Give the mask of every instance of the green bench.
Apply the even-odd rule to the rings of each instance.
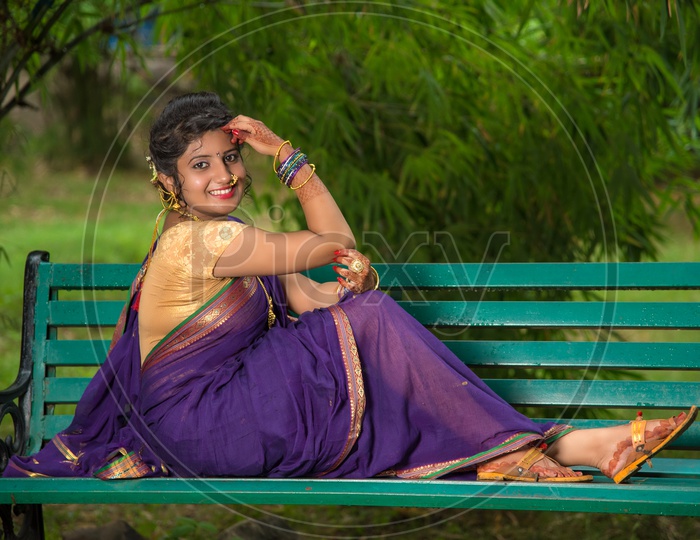
[[[433,329],[464,362],[473,367],[504,399],[528,412],[569,419],[579,427],[605,426],[632,419],[640,408],[647,418],[665,417],[700,401],[700,302],[674,290],[700,290],[700,263],[505,263],[491,264],[376,264],[383,287],[423,324]],[[461,482],[445,480],[411,481],[388,479],[346,480],[289,479],[147,479],[105,482],[97,479],[50,478],[0,479],[0,502],[7,539],[11,537],[11,504],[15,514],[24,512],[25,526],[36,536],[42,535],[41,504],[89,503],[260,504],[345,505],[470,508],[700,516],[700,423],[691,426],[650,469],[646,466],[628,484],[616,485],[598,473],[593,483],[566,485]],[[47,252],[33,252],[27,257],[23,337],[18,379],[0,395],[0,413],[14,421],[15,436],[0,442],[0,457],[3,467],[10,453],[33,453],[71,421],[70,406],[78,400],[89,379],[84,372],[102,362],[127,291],[139,265],[51,263]],[[630,301],[625,290],[642,290]],[[311,272],[312,277],[323,279],[323,269]],[[553,291],[569,291],[565,301]]]

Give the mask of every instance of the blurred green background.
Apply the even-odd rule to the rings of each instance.
[[[141,1],[35,1],[4,2],[0,8],[0,70],[3,74],[0,133],[0,382],[5,388],[17,373],[23,266],[27,251],[46,249],[54,261],[137,262],[146,254],[159,204],[145,162],[148,124],[169,99],[178,93],[205,89],[218,91],[234,111],[258,118],[308,153],[349,219],[362,248],[376,261],[535,261],[700,260],[699,118],[700,86],[700,9],[696,2],[676,0],[633,1],[532,0],[367,2]],[[539,538],[558,534],[562,527],[581,538],[630,538],[684,538],[700,536],[697,520],[681,518],[401,509],[263,507],[259,508],[89,507],[53,506],[46,509],[49,538],[59,538],[61,531],[123,518],[149,538],[208,538],[249,515],[266,521],[265,511],[292,519],[293,527],[310,535],[364,537],[392,534],[407,537]],[[282,191],[268,164],[248,155],[254,190],[239,212],[243,218],[267,228],[295,228],[304,222],[293,195]],[[423,246],[415,232],[448,232],[453,242],[448,250],[434,242]],[[497,233],[507,232],[511,242],[499,253],[488,241]]]

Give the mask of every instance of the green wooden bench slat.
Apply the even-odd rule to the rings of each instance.
[[[72,415],[45,415],[43,422],[44,431],[42,435],[43,440],[49,440],[59,432],[67,428],[73,417]],[[673,449],[691,449],[700,447],[700,425],[694,424],[683,434],[677,439],[669,444],[668,448]],[[607,427],[624,423],[618,420],[590,419],[567,419],[566,423],[581,429],[588,428]],[[545,419],[539,419],[535,418],[534,421],[539,423],[550,422],[557,422],[561,423],[562,419],[549,418]],[[697,460],[697,473],[700,477],[700,460]],[[696,461],[691,460],[693,464]]]
[[[53,301],[49,303],[49,325],[54,326],[112,326],[116,324],[124,306],[124,301],[113,301],[103,300],[98,302],[88,301]]]
[[[470,366],[568,368],[609,368],[655,370],[665,370],[700,369],[700,343],[591,342],[488,341],[446,340],[444,342],[453,353]],[[46,345],[46,364],[56,366],[93,366],[103,362],[110,343],[109,339],[99,340],[47,340]]]
[[[700,288],[700,263],[502,263],[486,265],[476,263],[426,264],[389,264],[375,263],[375,267],[380,274],[383,286],[390,287],[430,289],[435,288],[477,288],[500,289],[506,288],[621,289],[652,288],[657,289]],[[124,289],[129,287],[139,269],[140,264],[105,264],[83,265],[55,263],[43,263],[51,268],[52,287],[69,290],[86,288],[105,289]],[[328,266],[304,272],[318,281],[333,281],[336,275]]]
[[[46,344],[46,364],[50,366],[95,366],[103,363],[109,348],[110,340],[48,340]]]
[[[700,460],[696,460],[681,458],[655,458],[653,460],[653,468],[643,467],[642,472],[645,476],[652,477],[675,477],[700,479]]]
[[[679,382],[630,381],[526,379],[485,379],[486,383],[505,400],[514,405],[533,406],[574,406],[618,408],[641,408],[648,407],[674,409],[681,409],[693,404],[700,395],[700,383]],[[59,378],[46,378],[44,386],[46,403],[75,403],[79,399],[90,379],[73,377],[61,377]]]
[[[475,366],[566,368],[609,368],[654,370],[673,369],[700,369],[700,343],[599,342],[525,341],[472,341],[444,340],[445,343],[452,352],[468,365]]]
[[[700,263],[508,263],[486,264],[473,263],[436,265],[432,264],[398,263],[390,264],[374,263],[381,276],[383,286],[395,286],[426,289],[432,288],[465,287],[498,289],[503,288],[568,288],[575,289],[626,288],[683,289],[700,288]],[[119,289],[128,288],[139,270],[140,264],[105,264],[83,265],[52,263],[52,286],[65,289],[95,288],[100,289]],[[307,271],[307,274],[322,281],[334,280],[335,273],[327,267]]]
[[[640,478],[630,487],[616,485],[607,480],[588,484],[502,483],[431,481],[276,479],[168,479],[157,478],[123,481],[101,481],[96,479],[50,478],[13,479],[0,482],[0,502],[32,503],[155,504],[291,504],[477,508],[486,509],[581,511],[611,513],[697,515],[700,507],[700,493],[697,480],[662,478]]]
[[[650,303],[628,302],[607,303],[601,302],[511,302],[507,301],[465,302],[448,301],[423,303],[402,301],[400,305],[425,325],[452,326],[550,327],[567,328],[595,328],[613,326],[617,328],[678,328],[693,329],[700,328],[700,304],[685,302],[658,302]],[[107,326],[116,324],[124,304],[120,301],[104,301],[99,302],[83,301],[54,301],[49,304],[49,325],[56,326],[102,325]]]
[[[52,272],[51,279],[53,288],[66,290],[83,289],[93,289],[104,290],[129,288],[140,268],[140,264],[86,264],[43,263],[51,266]]]
[[[57,404],[67,404],[76,403],[82,395],[90,380],[89,378],[77,377],[60,377],[56,378],[46,378],[44,382],[44,399],[46,403]]]
[[[614,408],[633,408],[642,409],[646,407],[673,409],[683,409],[697,403],[700,392],[700,383],[686,382],[624,381],[598,380],[562,380],[540,379],[522,380],[486,379],[486,383],[505,400],[514,405],[533,406],[575,406]]]
[[[43,427],[44,431],[41,438],[45,441],[49,440],[59,432],[67,428],[74,417],[71,415],[46,415],[43,419]]]
[[[594,289],[639,288],[652,287],[656,289],[667,288],[700,288],[700,263],[675,264],[623,263],[499,263],[495,264],[455,264],[438,266],[412,264],[393,266],[386,271],[382,283],[388,284],[414,281],[419,288],[442,287],[451,282],[458,287],[470,287],[496,289],[505,288],[537,288]]]
[[[552,301],[546,302],[504,301],[462,302],[455,301],[427,302],[400,301],[400,305],[424,325],[449,326],[504,327],[607,328],[666,328],[695,329],[700,328],[700,304],[688,302],[655,302],[651,303],[633,302],[580,302]]]
[[[372,263],[379,273],[382,286],[410,289],[468,288],[481,289],[545,289],[550,288],[579,290],[588,289],[635,289],[642,288],[665,289],[700,289],[700,263],[504,263],[490,264],[468,263],[433,264],[401,263],[388,264]],[[318,281],[330,281],[335,279],[335,273],[327,267],[307,271],[307,275]]]

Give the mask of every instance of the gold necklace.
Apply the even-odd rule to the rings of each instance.
[[[201,219],[197,216],[181,209],[180,207],[175,207],[174,210],[178,213],[185,217],[187,217],[197,222],[201,221]]]
[[[257,279],[262,288],[263,291],[267,299],[268,305],[268,312],[267,316],[268,328],[270,328],[274,325],[276,320],[276,316],[273,310],[273,303],[271,297],[268,293],[260,277],[256,276]]]

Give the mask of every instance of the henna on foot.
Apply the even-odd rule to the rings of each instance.
[[[615,427],[614,443],[603,454],[598,465],[601,472],[618,483],[622,482],[637,471],[646,460],[650,463],[650,458],[676,437],[691,424],[697,412],[696,408],[691,408],[689,415],[684,412],[674,417],[667,419],[644,421],[639,413],[637,419],[630,424]]]
[[[581,477],[582,473],[563,466],[553,459],[542,453],[542,458],[529,467],[529,471],[536,474],[541,478],[560,478]],[[532,449],[531,446],[497,457],[477,466],[477,473],[486,473],[515,468]]]

